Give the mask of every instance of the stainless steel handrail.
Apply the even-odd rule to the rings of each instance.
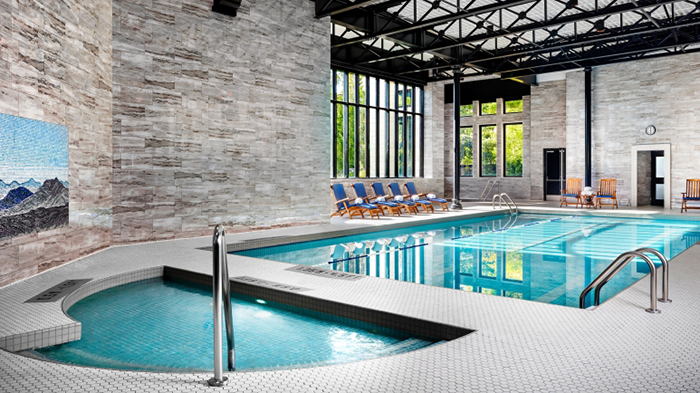
[[[518,213],[518,208],[516,203],[511,199],[507,193],[500,193],[501,197],[505,197],[509,200],[505,202],[507,203],[509,202],[513,204],[515,211],[515,213]],[[510,208],[510,203],[509,206]]]
[[[668,262],[664,255],[655,249],[649,248],[640,248],[634,251],[636,252],[643,253],[649,253],[653,254],[661,261],[662,267],[662,297],[657,300],[664,303],[672,302],[668,297]],[[617,268],[612,272],[595,288],[594,295],[594,305],[600,305],[600,292],[603,286],[607,284],[612,278],[616,274],[625,266],[623,265]],[[633,260],[633,257],[629,258]]]
[[[518,210],[517,206],[512,200],[506,193],[502,193],[498,194],[495,194],[492,199],[492,208],[495,209],[495,202],[497,197],[499,200],[499,210],[502,206],[502,203],[504,203],[508,206],[510,214],[517,214]],[[508,198],[509,202],[504,199],[504,196]],[[512,202],[512,207],[511,205]]]
[[[222,301],[224,305],[227,340],[228,354],[228,371],[235,371],[235,352],[233,332],[232,309],[230,291],[230,280],[228,271],[227,256],[227,248],[225,238],[225,231],[223,225],[217,225],[214,231],[213,238],[213,309],[214,331],[214,377],[208,380],[208,385],[213,386],[220,387],[225,385],[228,378],[223,376],[222,331]]]
[[[648,264],[650,271],[650,307],[644,310],[650,313],[660,313],[657,307],[656,267],[649,257],[637,251],[629,251],[621,254],[582,291],[579,300],[579,307],[584,310],[585,306],[585,300],[586,296],[592,289],[597,287],[602,282],[607,279],[608,280],[615,274],[621,270],[624,266],[638,256]]]

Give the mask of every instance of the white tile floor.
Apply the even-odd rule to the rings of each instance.
[[[336,280],[288,271],[288,264],[234,256],[229,257],[231,276],[248,276],[312,289],[307,295],[474,329],[475,333],[447,343],[400,355],[340,365],[281,371],[232,373],[226,391],[257,392],[618,392],[700,392],[700,291],[698,287],[700,247],[696,245],[671,261],[670,304],[658,304],[663,313],[654,315],[642,311],[648,304],[648,280],[644,279],[594,310],[583,310],[368,277],[357,281]],[[191,239],[114,247],[15,284],[0,289],[0,346],[8,346],[8,337],[30,337],[37,341],[37,332],[46,329],[57,331],[75,322],[63,314],[60,303],[22,303],[40,292],[67,279],[84,278],[100,279],[137,270],[166,265],[210,273],[211,254],[197,248],[210,246],[211,238]],[[138,392],[213,391],[205,382],[210,375],[128,372],[69,366],[31,359],[0,350],[0,392],[60,391],[65,392]],[[379,220],[333,220],[332,225],[291,228],[227,236],[230,245],[255,239],[306,236],[313,238],[332,230],[354,231],[375,230],[377,225],[410,225],[432,217],[422,214],[417,217],[383,218]],[[490,210],[490,204],[473,204],[463,213],[436,213],[433,217],[449,219]],[[639,210],[621,209],[614,214],[639,215]],[[664,211],[649,209],[642,214],[657,215]],[[549,203],[522,209],[546,209]],[[690,213],[682,217],[698,219],[700,215]]]

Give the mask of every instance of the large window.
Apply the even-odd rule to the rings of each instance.
[[[496,125],[486,125],[480,127],[480,144],[481,156],[480,175],[483,177],[496,177],[497,157],[497,140]]]
[[[332,130],[332,152],[331,177],[342,178],[397,177],[423,177],[423,91],[421,87],[350,72],[333,69],[331,84],[331,101],[333,109]]]
[[[493,115],[497,114],[497,102],[482,102],[484,103],[480,103],[481,112],[479,113],[482,115]]]
[[[460,127],[460,176],[465,177],[469,177],[473,176],[473,127]]]
[[[523,124],[504,124],[504,134],[505,172],[504,176],[513,176],[515,177],[522,176],[523,160]]]
[[[460,116],[463,117],[469,117],[473,116],[473,104],[468,104],[470,105],[461,105],[460,108]]]
[[[506,100],[505,103],[505,113],[519,113],[523,112],[523,101],[524,100],[521,99],[517,100]]]

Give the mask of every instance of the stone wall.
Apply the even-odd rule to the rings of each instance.
[[[530,117],[531,127],[531,138],[530,142],[531,150],[531,179],[530,186],[532,199],[539,200],[544,200],[544,149],[566,147],[567,141],[567,87],[565,80],[540,83],[538,86],[531,86],[531,113]],[[572,173],[569,169],[570,155],[576,156],[577,152],[572,152],[567,149],[567,172]],[[574,177],[583,177],[582,174]]]
[[[161,0],[157,1],[122,0],[114,2],[114,241],[127,242],[210,234],[212,225],[224,222],[231,230],[327,221],[330,105],[328,99],[330,72],[330,54],[328,44],[329,19],[314,19],[313,3],[306,0],[275,2],[255,0],[245,1],[235,18],[211,13],[212,0]]]
[[[108,246],[111,236],[109,215],[112,204],[112,100],[112,0],[78,1],[74,0],[35,1],[0,0],[0,112],[7,114],[69,126],[69,198],[70,220],[68,226],[40,233],[18,237],[0,242],[0,287]]]
[[[638,187],[631,183],[633,169],[630,158],[633,145],[671,144],[671,167],[671,176],[666,176],[666,187],[671,186],[672,208],[680,208],[681,192],[685,191],[685,179],[700,177],[696,162],[700,149],[698,127],[699,115],[696,91],[700,91],[700,54],[695,53],[655,59],[643,60],[594,68],[592,74],[593,91],[592,126],[592,184],[596,188],[601,178],[617,178],[618,198],[630,198],[632,187]],[[583,71],[567,73],[567,170],[569,177],[583,172]],[[645,134],[643,129],[652,124],[656,126],[657,134],[650,136]],[[570,161],[580,162],[580,172]],[[573,158],[578,151],[581,157]]]
[[[530,187],[532,166],[530,141],[531,137],[531,99],[527,95],[523,99],[523,113],[504,113],[504,103],[502,99],[497,99],[497,115],[479,115],[479,101],[473,101],[474,109],[474,116],[460,118],[460,127],[473,126],[474,158],[473,177],[460,177],[460,198],[476,200],[480,197],[489,180],[498,180],[498,186],[488,195],[492,195],[498,191],[506,193],[514,199],[531,199],[531,193]],[[519,177],[503,177],[504,169],[503,155],[504,151],[504,130],[503,125],[511,123],[523,123],[523,175]],[[480,177],[479,172],[480,157],[479,142],[479,129],[480,125],[497,125],[497,177]],[[453,190],[453,150],[454,142],[453,119],[453,104],[445,104],[444,119],[444,156],[445,192],[451,197]]]
[[[649,205],[651,202],[651,182],[652,174],[651,170],[652,162],[651,151],[641,151],[637,153],[638,157],[637,162],[637,205],[640,206]]]

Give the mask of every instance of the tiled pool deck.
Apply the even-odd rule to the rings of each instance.
[[[659,303],[660,314],[647,314],[649,282],[647,277],[594,310],[578,309],[369,277],[361,280],[337,280],[285,270],[291,265],[238,256],[229,256],[230,276],[247,276],[311,289],[305,295],[472,329],[476,332],[449,342],[405,354],[340,365],[279,371],[231,373],[224,391],[257,392],[647,392],[700,392],[700,285],[700,248],[697,244],[670,261],[670,304]],[[61,303],[23,303],[29,298],[68,279],[93,278],[93,282],[82,291],[98,290],[102,284],[94,280],[120,275],[122,282],[159,274],[164,265],[205,273],[211,273],[211,253],[198,248],[212,245],[210,237],[113,247],[0,289],[0,348],[30,348],[32,341],[45,344],[78,336],[77,324],[62,313]],[[206,385],[209,374],[181,374],[130,372],[70,366],[37,360],[0,350],[0,392],[177,392],[218,391]],[[414,225],[419,221],[436,218],[450,220],[491,211],[490,204],[469,204],[465,211],[373,220],[333,220],[330,225],[286,228],[226,236],[230,247],[238,247],[244,242],[255,242],[258,246],[288,242],[291,237],[309,241],[334,231],[354,232],[376,230],[377,226]],[[582,211],[578,213],[640,215],[662,213],[658,210]],[[530,212],[556,211],[542,203],[522,209]],[[686,219],[700,219],[700,215],[691,213],[681,216]]]

